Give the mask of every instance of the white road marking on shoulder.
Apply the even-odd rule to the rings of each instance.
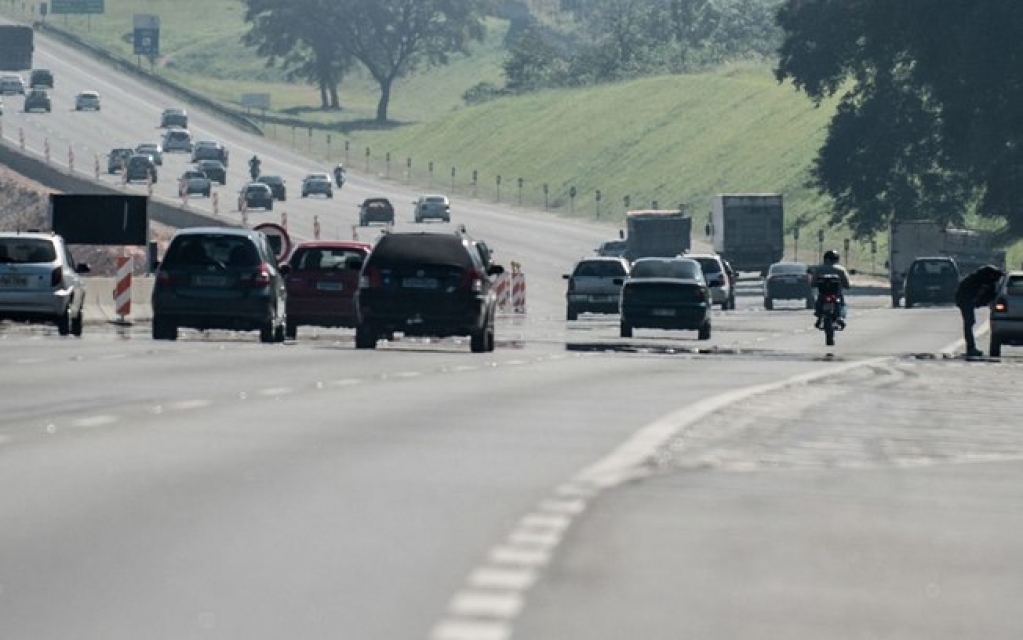
[[[491,550],[489,558],[492,563],[499,565],[509,565],[517,567],[542,567],[549,563],[550,559],[550,551],[539,549],[525,549],[516,547],[504,546],[499,546]]]
[[[260,395],[270,397],[291,394],[295,389],[288,387],[279,387],[277,388],[270,388],[259,390],[257,393]]]
[[[343,378],[345,379],[340,379],[329,381],[325,383],[327,386],[334,387],[340,387],[351,386],[363,383],[362,379],[352,378]]]
[[[197,399],[195,400],[189,400],[174,402],[167,405],[167,409],[176,410],[191,410],[208,407],[208,406],[212,405],[212,401],[208,400]]]

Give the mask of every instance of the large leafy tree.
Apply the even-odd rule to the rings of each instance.
[[[338,38],[338,14],[333,0],[244,0],[246,7],[244,18],[250,25],[249,31],[243,36],[243,42],[256,48],[257,55],[267,57],[269,65],[280,64],[294,75],[317,85],[320,91],[322,109],[340,109],[339,84],[350,59]]]
[[[377,123],[386,123],[394,81],[421,66],[447,63],[452,54],[464,51],[470,41],[482,39],[485,34],[483,19],[485,10],[491,5],[490,0],[338,0],[333,3],[339,16],[337,38],[349,54],[363,65],[379,86],[380,92],[376,114]]]
[[[777,15],[785,36],[776,73],[779,80],[789,80],[819,103],[831,96],[840,96],[839,105],[813,168],[814,184],[837,201],[834,222],[846,222],[862,235],[881,229],[893,218],[927,217],[960,223],[964,212],[973,205],[981,215],[1004,221],[1007,235],[1023,238],[1023,74],[1023,4],[1015,0],[786,0]]]

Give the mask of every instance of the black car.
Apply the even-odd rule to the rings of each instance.
[[[359,226],[367,226],[371,223],[380,223],[388,225],[393,225],[395,221],[395,214],[393,205],[387,198],[379,197],[365,199],[359,207]]]
[[[137,154],[131,156],[127,161],[125,167],[125,182],[144,181],[151,180],[152,184],[157,182],[157,168],[154,162],[150,156]]]
[[[29,85],[31,88],[42,87],[53,89],[54,87],[54,78],[52,72],[48,69],[33,69],[30,74]]]
[[[923,257],[915,259],[908,268],[903,289],[905,308],[911,308],[917,304],[923,303],[934,304],[954,304],[956,291],[959,281],[959,272],[956,261],[949,257],[940,257]]]
[[[712,300],[710,291],[704,279],[700,263],[687,258],[645,258],[634,261],[629,276],[623,283],[620,302],[620,335],[624,338],[632,337],[634,328],[680,329],[697,331],[699,340],[708,340],[711,336],[711,314]]]
[[[40,111],[51,112],[52,107],[49,93],[43,89],[31,89],[26,95],[24,102],[24,112]]]
[[[252,182],[243,186],[239,193],[238,210],[260,208],[268,211],[273,209],[274,199],[271,188],[266,184],[259,182]]]
[[[152,295],[152,337],[157,340],[176,340],[181,327],[203,330],[218,329],[242,331],[259,330],[261,342],[281,342],[285,339],[286,316],[286,288],[284,276],[287,270],[280,267],[266,236],[260,232],[242,228],[197,227],[177,231],[171,241],[163,260],[157,266]]]
[[[475,353],[493,351],[495,344],[494,328],[497,302],[489,276],[504,273],[500,265],[485,267],[471,239],[462,234],[416,233],[402,232],[383,235],[374,246],[361,269],[359,288],[356,293],[356,349],[374,349],[378,340],[398,332],[408,336],[427,336],[434,337],[469,336],[471,350]]]
[[[286,184],[284,178],[278,175],[261,175],[254,181],[265,184],[270,187],[272,193],[275,200],[284,201],[286,200]]]
[[[768,310],[773,310],[775,300],[798,300],[804,302],[806,309],[814,308],[814,293],[812,285],[812,277],[807,264],[800,262],[778,262],[771,265],[768,270],[764,282],[764,307]]]
[[[163,111],[161,115],[160,128],[179,127],[187,130],[188,124],[188,116],[186,111],[182,109],[175,109],[171,108]]]
[[[196,169],[206,174],[209,179],[222,185],[226,185],[227,170],[223,163],[217,160],[209,159],[196,162]]]
[[[194,143],[192,149],[191,161],[195,163],[205,159],[219,160],[225,167],[228,166],[229,153],[226,147],[219,142],[206,140],[201,140]]]
[[[135,154],[134,149],[127,147],[115,148],[108,154],[108,163],[107,170],[109,174],[114,174],[122,171],[125,167],[129,159]]]

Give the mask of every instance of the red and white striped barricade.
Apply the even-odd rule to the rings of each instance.
[[[118,258],[117,263],[117,274],[113,293],[115,305],[116,313],[119,317],[119,321],[124,322],[131,311],[131,295],[132,283],[133,261],[132,256]]]

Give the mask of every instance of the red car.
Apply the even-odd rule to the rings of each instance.
[[[288,260],[289,268],[286,280],[287,294],[287,315],[286,334],[289,339],[295,339],[299,325],[326,327],[356,327],[356,320],[353,299],[359,283],[359,267],[369,253],[370,245],[365,243],[337,241],[304,242],[295,247]]]

